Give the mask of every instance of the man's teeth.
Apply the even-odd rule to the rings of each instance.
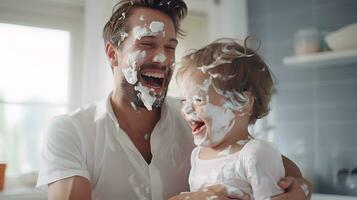
[[[164,78],[164,74],[163,73],[153,72],[145,72],[141,74],[148,77],[159,78]]]

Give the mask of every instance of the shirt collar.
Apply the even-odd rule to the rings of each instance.
[[[112,95],[112,91],[107,97],[107,98],[100,101],[96,103],[96,109],[95,118],[95,122],[96,122],[105,118],[107,115],[108,114],[111,119],[116,122],[117,121],[114,114],[111,104],[110,99]]]

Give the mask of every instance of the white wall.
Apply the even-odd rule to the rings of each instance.
[[[217,1],[211,0],[208,7],[209,26],[210,36],[212,41],[218,38],[225,37],[230,37],[238,39],[243,39],[247,34],[248,30],[247,13],[246,0],[221,0]]]
[[[82,103],[88,103],[99,99],[106,96],[111,90],[113,80],[111,71],[110,66],[105,57],[104,44],[102,37],[102,31],[105,24],[111,16],[112,9],[117,1],[115,0],[87,0],[85,4],[85,32],[84,36],[85,40],[84,53],[83,81],[82,88]]]
[[[215,0],[188,0],[186,1],[188,8],[188,14],[182,23],[182,27],[186,34],[185,38],[179,38],[179,44],[176,51],[176,61],[179,62],[180,58],[183,56],[185,51],[189,49],[197,49],[221,37],[231,37],[241,39],[247,35],[248,29],[247,24],[246,0],[222,0],[217,5]],[[180,93],[175,78],[175,73],[171,82],[168,95],[175,97],[179,97]]]

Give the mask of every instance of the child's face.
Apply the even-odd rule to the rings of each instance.
[[[180,87],[183,105],[181,111],[185,119],[192,129],[195,144],[199,146],[213,147],[221,143],[231,131],[232,128],[236,120],[236,112],[229,107],[227,98],[217,93],[212,84],[212,79],[209,75],[201,73],[201,70],[195,69],[191,69],[182,74],[182,77],[180,81]]]

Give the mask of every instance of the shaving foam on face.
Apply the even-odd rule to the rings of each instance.
[[[200,112],[201,117],[206,118],[212,120],[209,128],[206,123],[206,131],[204,134],[194,135],[194,143],[198,146],[208,146],[220,142],[231,129],[233,127],[235,120],[235,115],[231,109],[222,106],[218,106],[214,105],[209,102],[209,98],[208,91],[212,82],[211,78],[209,78],[204,80],[202,84],[196,84],[196,86],[188,88],[185,88],[189,94],[185,95],[185,102],[183,103],[182,112],[184,114],[185,118],[191,121],[201,121],[197,112],[193,109],[193,105],[200,105],[202,111]]]
[[[148,28],[146,24],[142,26],[135,26],[132,31],[133,31],[133,34],[136,39],[139,40],[143,37],[148,36],[155,36],[157,35],[164,30],[164,23],[159,21],[152,21],[149,27]]]
[[[153,58],[153,62],[164,63],[166,61],[166,57],[165,54],[161,53],[160,53]]]
[[[137,26],[135,27],[134,27],[132,31],[133,31],[133,34],[136,39],[139,40],[143,37],[146,36],[151,36],[153,35],[151,31],[145,26]]]
[[[210,136],[210,137],[206,136],[202,138],[203,137],[199,137],[195,138],[195,143],[196,145],[205,146],[209,146],[213,144],[216,144],[222,141],[225,136],[227,135],[234,125],[235,121],[235,116],[232,110],[228,109],[208,103],[207,104],[203,109],[202,115],[203,115],[207,118],[211,119]],[[206,132],[205,135],[209,134],[207,129],[206,128]]]
[[[135,102],[132,102],[130,103],[133,109],[136,110],[137,110],[137,108],[135,104],[133,103]]]
[[[147,109],[150,111],[152,110],[152,107],[156,99],[155,94],[150,88],[144,86],[139,82],[137,86],[134,87],[135,90],[139,92],[138,95],[138,96],[142,101]]]
[[[210,127],[206,123],[206,132],[203,134],[194,135],[194,143],[199,146],[209,146],[221,142],[234,126],[236,116],[234,112],[237,111],[244,112],[248,106],[249,102],[249,98],[246,94],[242,94],[234,90],[232,91],[227,91],[223,92],[221,89],[217,88],[213,82],[213,77],[209,76],[200,84],[194,83],[194,85],[190,84],[185,86],[183,93],[189,93],[185,95],[185,102],[183,103],[182,112],[186,118],[190,121],[201,121],[200,117],[208,119],[211,121]],[[209,98],[210,96],[209,89],[212,88],[211,92],[214,92],[219,95],[224,99],[223,103],[220,105],[215,105],[211,103]],[[201,111],[199,115],[193,108],[193,105],[200,103]],[[236,100],[239,99],[240,101]]]
[[[137,74],[137,68],[136,64],[145,58],[146,54],[146,52],[144,51],[136,51],[130,54],[129,54],[127,62],[128,66],[129,67],[123,68],[122,67],[122,71],[124,75],[124,76],[128,83],[133,85],[138,81]]]
[[[148,135],[150,134],[145,134],[144,137],[145,140],[148,140],[150,136]]]
[[[196,112],[194,112],[194,110],[192,106],[193,105],[192,101],[193,102],[190,98],[187,98],[185,102],[184,102],[182,106],[181,111],[184,114],[185,118],[186,118],[192,121],[198,121],[199,119]]]
[[[129,35],[125,32],[121,32],[119,33],[120,39],[118,42],[118,46],[120,46],[120,45],[128,36]]]
[[[150,25],[151,32],[155,35],[156,35],[160,32],[164,30],[164,23],[159,21],[152,21]]]

